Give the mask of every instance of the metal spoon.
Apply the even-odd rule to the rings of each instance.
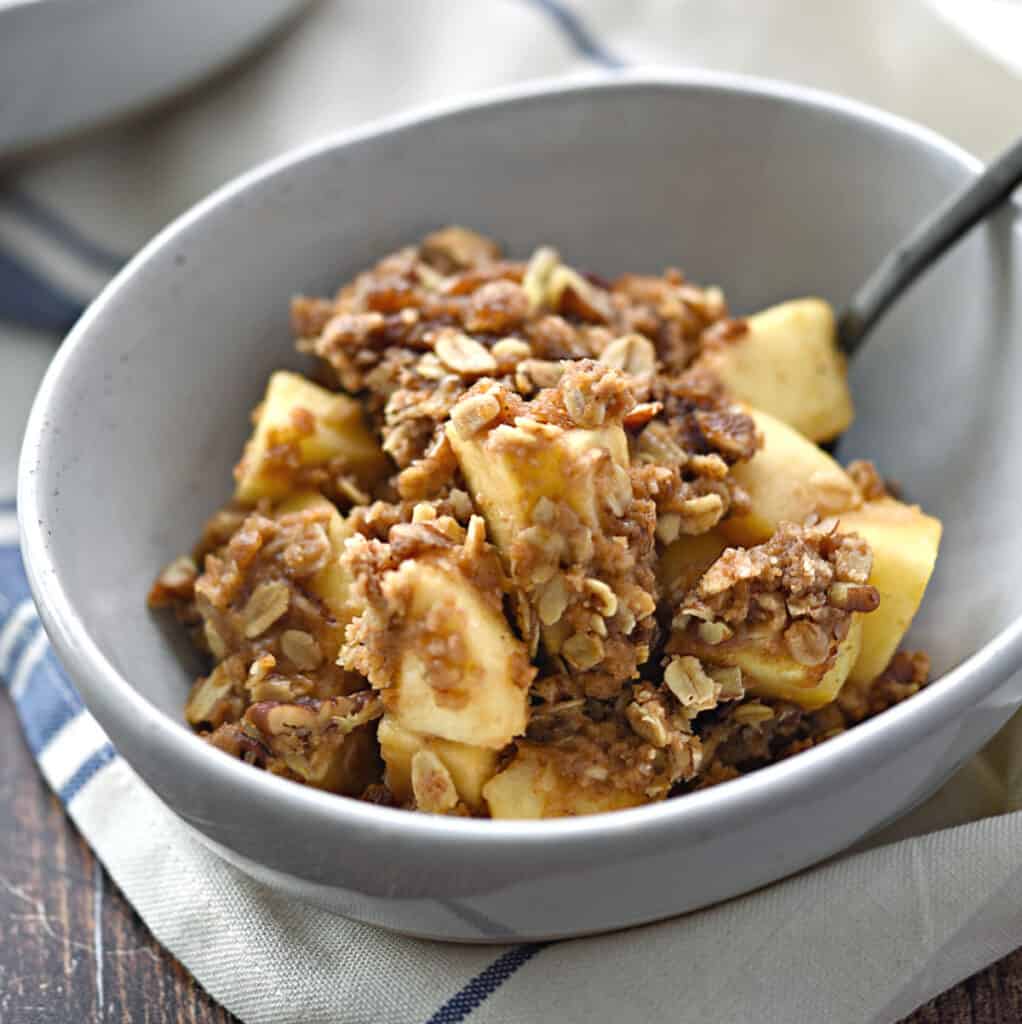
[[[838,320],[838,343],[845,353],[851,356],[862,346],[869,332],[891,303],[949,248],[977,223],[998,208],[1022,182],[1022,138],[996,160],[978,177],[922,223],[904,240],[887,255],[857,291]]]

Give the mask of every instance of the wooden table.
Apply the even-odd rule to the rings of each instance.
[[[105,874],[41,778],[24,743],[10,701],[0,695],[0,1021],[4,1024],[98,1024],[102,1022],[144,1022],[148,1024],[232,1024],[236,1019],[211,1000],[174,958],[162,949]],[[1022,949],[919,1009],[904,1024],[1018,1024],[1022,1019]]]

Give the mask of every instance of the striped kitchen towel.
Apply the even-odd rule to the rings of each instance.
[[[246,1022],[460,1022],[687,1020],[817,1022],[888,1022],[1022,943],[1022,815],[1005,813],[1005,786],[982,760],[969,765],[939,795],[871,847],[754,894],[681,919],[584,940],[499,947],[454,946],[405,938],[298,905],[238,873],[201,845],[116,753],[68,681],[47,642],[28,592],[17,546],[11,470],[23,410],[46,352],[41,338],[62,333],[126,255],[172,217],[232,174],[291,145],[404,106],[529,77],[642,61],[670,61],[792,77],[856,95],[929,122],[971,148],[991,153],[1015,131],[1013,117],[955,120],[946,100],[932,106],[903,63],[883,60],[898,32],[913,43],[900,48],[933,78],[954,80],[964,93],[1003,92],[1014,79],[960,42],[922,5],[905,5],[893,22],[878,17],[886,4],[831,5],[831,17],[806,18],[800,1],[755,6],[733,0],[656,3],[434,0],[387,5],[364,1],[324,3],[262,56],[173,109],[41,155],[9,173],[0,187],[0,330],[0,673],[40,770],[115,881],[154,933],[214,997]]]

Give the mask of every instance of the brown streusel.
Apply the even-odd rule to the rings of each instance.
[[[749,341],[752,327],[731,314],[720,288],[696,286],[677,270],[607,279],[566,265],[555,249],[541,246],[526,261],[506,258],[495,241],[453,225],[386,257],[327,297],[295,297],[290,308],[297,349],[313,358],[316,402],[295,402],[247,449],[236,474],[248,487],[209,520],[194,553],[172,561],[152,584],[150,606],[172,609],[210,663],[185,704],[188,723],[220,750],[288,779],[384,805],[459,816],[518,801],[530,816],[582,813],[649,802],[717,784],[817,745],[917,692],[929,678],[929,661],[921,652],[898,652],[878,678],[845,682],[867,618],[879,607],[871,544],[833,519],[781,522],[765,542],[749,547],[729,543],[729,522],[750,513],[757,498],[734,479],[765,444],[753,418],[706,366]],[[860,509],[894,500],[872,463],[856,461],[845,472]],[[344,451],[354,415],[362,447],[357,465]]]

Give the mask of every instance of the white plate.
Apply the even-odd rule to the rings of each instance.
[[[59,0],[0,0],[0,157],[6,157],[95,122],[140,109],[179,90],[241,54],[302,6],[301,0],[254,0],[213,4],[205,0],[76,0],[72,3]]]

